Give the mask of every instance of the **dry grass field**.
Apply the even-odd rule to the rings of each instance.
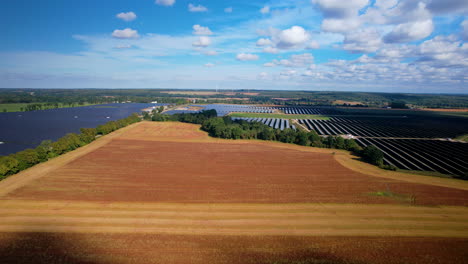
[[[468,231],[468,187],[466,182],[383,171],[355,160],[343,151],[311,148],[273,142],[225,140],[210,138],[194,124],[142,122],[120,130],[101,138],[89,145],[27,170],[0,183],[0,257],[3,263],[462,263],[467,261]]]

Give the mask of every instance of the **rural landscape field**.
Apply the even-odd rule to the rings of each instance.
[[[2,246],[1,256],[8,263],[99,263],[403,263],[460,263],[466,260],[468,209],[468,186],[466,182],[391,172],[379,174],[363,173],[349,154],[345,152],[258,141],[236,141],[211,138],[196,125],[174,122],[140,122],[103,137],[86,146],[34,167],[0,182],[1,208],[0,238]]]
[[[463,264],[468,262],[468,0],[127,0],[105,1],[12,0],[1,2],[0,81],[0,264],[437,264]]]

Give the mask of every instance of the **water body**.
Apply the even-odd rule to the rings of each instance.
[[[141,113],[142,109],[154,106],[165,105],[163,104],[150,104],[132,103],[116,104],[109,104],[69,108],[65,108],[24,112],[0,113],[0,143],[0,155],[6,155],[20,151],[29,148],[34,148],[40,144],[43,140],[52,140],[54,141],[68,133],[80,133],[79,128],[94,128],[109,121],[117,120],[128,117],[133,113]]]

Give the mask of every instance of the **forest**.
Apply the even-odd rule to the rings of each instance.
[[[267,90],[222,90],[216,93],[214,89],[194,90],[189,91],[165,89],[1,89],[0,94],[0,104],[25,103],[56,104],[56,103],[81,105],[86,104],[97,104],[117,102],[135,102],[146,103],[150,102],[182,104],[191,102],[222,103],[294,105],[315,105],[326,106],[333,105],[353,107],[377,107],[396,106],[400,105],[421,108],[468,108],[468,95],[440,94],[413,94],[391,93],[347,92]]]

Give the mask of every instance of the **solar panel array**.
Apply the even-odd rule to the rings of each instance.
[[[287,128],[296,129],[296,127],[290,123],[288,119],[267,118],[253,118],[237,117],[233,117],[232,120],[244,120],[248,122],[259,122],[269,126],[275,129],[278,129],[283,130]]]

